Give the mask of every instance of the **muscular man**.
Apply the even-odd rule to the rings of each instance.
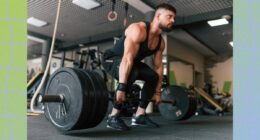
[[[145,110],[149,102],[144,100],[151,99],[155,100],[156,104],[160,103],[161,97],[161,87],[163,74],[162,55],[163,51],[165,47],[165,43],[161,36],[161,31],[167,31],[171,30],[173,25],[176,13],[176,9],[172,6],[168,4],[161,4],[156,7],[155,15],[151,23],[145,22],[141,22],[133,23],[129,25],[125,32],[124,36],[117,42],[113,48],[106,50],[103,57],[102,64],[106,71],[115,78],[119,81],[115,96],[115,102],[111,113],[108,118],[107,123],[107,127],[112,128],[118,130],[129,130],[129,128],[120,117],[119,114],[122,104],[126,99],[126,95],[128,88],[132,85],[135,80],[141,80],[145,82],[141,92],[141,98],[144,101],[140,101],[137,111],[132,119],[132,125],[152,125],[158,128],[158,125],[150,119],[148,117],[145,113]],[[147,66],[145,63],[141,62],[145,57],[150,55],[154,55],[154,70]]]

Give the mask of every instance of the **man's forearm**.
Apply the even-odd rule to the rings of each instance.
[[[132,68],[133,62],[126,59],[122,59],[119,69],[119,83],[123,83],[127,84],[129,74],[130,74]]]
[[[154,94],[160,94],[161,93],[161,89],[163,77],[163,67],[162,66],[160,67],[155,70],[159,77],[158,78],[157,84],[155,92],[157,92]]]

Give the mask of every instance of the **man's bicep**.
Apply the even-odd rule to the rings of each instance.
[[[126,38],[125,37],[124,48],[124,57],[129,57],[133,59],[135,58],[139,49],[139,46],[142,41],[143,35],[141,31],[142,30],[140,26],[137,24],[131,24],[127,29],[125,32]]]

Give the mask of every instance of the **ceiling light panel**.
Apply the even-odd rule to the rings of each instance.
[[[88,10],[95,8],[100,6],[101,4],[94,0],[73,0],[72,3],[81,7]]]
[[[222,18],[223,19],[220,19],[208,21],[208,24],[213,27],[216,26],[224,25],[229,23],[226,19]]]
[[[31,17],[27,19],[27,23],[34,26],[38,27],[42,27],[48,24],[46,23],[48,22],[32,17]]]

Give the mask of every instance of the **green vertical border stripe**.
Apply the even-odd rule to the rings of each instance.
[[[26,22],[27,16],[27,0],[0,0],[0,65],[0,140],[27,140],[27,129],[26,106],[26,77],[27,44],[27,26]]]

